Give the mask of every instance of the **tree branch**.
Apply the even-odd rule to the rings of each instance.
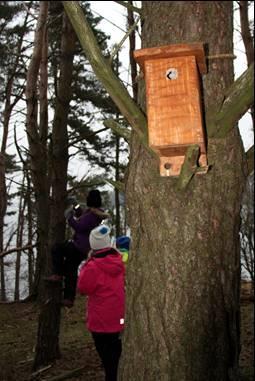
[[[106,179],[105,182],[106,183],[110,184],[111,185],[119,191],[121,192],[125,192],[125,186],[123,182],[119,181],[114,181],[110,179]]]
[[[248,66],[250,66],[254,61],[254,47],[252,34],[250,29],[249,20],[249,2],[247,1],[240,1],[239,4],[240,12],[241,32],[242,39],[245,47],[245,51],[247,59]]]
[[[134,6],[130,4],[127,2],[123,1],[119,1],[115,0],[116,3],[121,5],[126,8],[132,10],[132,11],[138,13],[141,17],[142,15],[142,9]]]
[[[123,137],[129,144],[130,138],[130,131],[129,131],[125,128],[124,128],[118,123],[114,120],[112,119],[108,119],[103,122],[103,124],[108,128],[109,128],[115,133],[119,136]]]
[[[23,251],[33,248],[37,246],[36,244],[32,245],[27,245],[22,247],[18,247],[7,250],[0,253],[0,258],[12,253],[17,252]]]
[[[253,103],[254,99],[254,77],[253,72],[254,68],[254,64],[252,64],[233,84],[228,90],[225,95],[223,103],[215,110],[208,115],[206,123],[207,129],[208,137],[220,138],[224,138],[237,123],[244,113],[245,114],[247,112]]]
[[[198,168],[197,162],[198,162],[200,147],[197,145],[193,145],[188,148],[186,153],[184,162],[182,166],[180,175],[178,179],[177,186],[177,190],[182,190],[187,187],[192,178],[195,174]]]
[[[126,89],[121,82],[116,76],[110,66],[108,61],[103,56],[93,33],[82,10],[77,1],[62,1],[66,12],[80,41],[83,49],[97,77],[102,83],[122,114],[127,120],[131,126],[136,132],[143,143],[147,146],[147,122],[145,117],[141,110],[133,100]]]
[[[132,26],[130,26],[129,30],[127,32],[121,40],[115,47],[112,53],[111,52],[110,62],[112,62],[114,57],[121,48],[126,40],[135,29],[137,26],[140,19],[139,16]]]

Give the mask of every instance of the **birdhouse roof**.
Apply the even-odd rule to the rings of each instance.
[[[165,58],[181,57],[190,56],[195,56],[198,67],[201,74],[205,74],[207,71],[206,62],[203,43],[194,43],[190,44],[175,44],[150,48],[141,49],[134,51],[134,57],[137,62],[140,66],[144,73],[144,68],[146,60],[151,60]]]

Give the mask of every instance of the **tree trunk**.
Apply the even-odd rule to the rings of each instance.
[[[68,133],[67,129],[68,119],[68,114],[70,105],[70,101],[72,97],[72,89],[71,85],[72,81],[73,62],[75,51],[75,43],[77,39],[69,20],[64,12],[63,17],[62,39],[61,42],[60,73],[57,89],[54,118],[53,122],[52,145],[52,155],[51,159],[52,173],[52,181],[51,230],[51,244],[64,241],[65,235],[65,224],[64,211],[66,204],[67,172],[68,166]]]
[[[208,157],[210,169],[206,175],[195,176],[187,190],[176,192],[176,179],[160,177],[157,160],[142,146],[134,132],[131,146],[130,163],[126,190],[129,220],[132,237],[132,247],[127,274],[126,326],[119,375],[119,380],[221,381],[238,380],[239,332],[239,292],[240,264],[239,241],[240,203],[244,180],[244,164],[242,143],[238,131],[234,129],[226,139],[209,139],[208,144]],[[142,44],[144,48],[177,43],[207,42],[209,55],[232,53],[233,47],[232,2],[144,1],[142,5],[143,15]],[[229,59],[209,60],[208,74],[203,77],[203,103],[206,112],[222,99],[223,91],[233,82],[233,62]],[[140,103],[144,106],[144,84],[140,83]]]
[[[0,151],[0,195],[1,193],[0,202],[0,252],[2,252],[4,248],[4,242],[3,238],[4,228],[4,217],[6,212],[7,204],[6,186],[5,179],[5,156]],[[4,259],[0,257],[0,283],[1,289],[0,300],[5,302],[6,298],[5,278],[4,263]]]
[[[12,99],[13,95],[13,87],[15,75],[21,58],[21,53],[24,35],[25,33],[25,27],[21,34],[17,45],[16,58],[14,61],[13,67],[9,67],[7,77],[5,91],[5,100],[3,114],[3,131],[1,143],[0,154],[0,219],[0,252],[4,251],[3,250],[4,240],[4,219],[7,207],[6,179],[5,177],[6,171],[6,157],[5,159],[7,142],[9,131],[9,124],[13,108],[18,101],[21,97],[21,94],[20,94]],[[1,293],[1,300],[6,300],[4,266],[4,259],[0,259],[0,271]],[[28,12],[25,18],[24,26],[27,24],[27,20]]]
[[[241,33],[242,39],[244,44],[247,61],[247,65],[250,66],[254,61],[254,46],[253,39],[250,28],[249,21],[248,12],[249,14],[249,2],[247,1],[240,1],[239,3],[240,11]],[[254,128],[254,106],[252,106],[251,109],[251,114],[253,125],[253,130]]]
[[[247,61],[248,66],[250,66],[254,60],[254,48],[253,39],[250,28],[249,21],[249,15],[248,17],[249,9],[249,2],[247,1],[241,1],[239,2],[240,12],[241,32],[242,39],[244,44]]]
[[[34,48],[27,74],[26,96],[27,104],[27,120],[26,118],[28,140],[29,144],[31,169],[31,175],[34,187],[36,204],[38,232],[38,248],[34,289],[34,294],[39,294],[39,299],[42,298],[44,291],[44,286],[42,281],[42,277],[49,266],[48,246],[49,224],[49,188],[47,168],[47,128],[48,130],[47,118],[45,118],[45,108],[40,110],[40,121],[39,126],[37,121],[38,113],[38,77],[44,50],[46,30],[46,26],[48,7],[48,2],[40,1],[40,12],[38,18],[37,28],[35,34]]]
[[[76,36],[68,19],[64,13],[63,18],[63,28],[61,48],[60,76],[58,85],[52,136],[52,154],[51,161],[53,178],[52,183],[51,227],[51,235],[49,248],[56,243],[62,242],[65,237],[65,222],[64,213],[66,193],[68,156],[68,145],[67,120],[72,91],[71,85]],[[57,359],[60,355],[59,342],[60,321],[61,313],[62,285],[58,282],[54,287],[48,282],[46,282],[44,301],[41,307],[37,340],[36,353],[33,367],[36,369],[42,365],[46,365]]]
[[[25,197],[26,202],[27,206],[27,221],[28,237],[27,242],[30,247],[28,250],[28,284],[29,296],[32,295],[33,286],[34,278],[34,271],[35,267],[34,254],[32,246],[33,242],[33,213],[32,208],[31,193],[32,191],[30,178],[28,174],[27,168],[26,166],[26,170],[24,166],[24,168],[26,175],[27,183],[27,187]],[[26,165],[27,167],[27,162]]]
[[[61,315],[60,303],[62,290],[61,284],[57,282],[47,282],[45,289],[45,299],[41,306],[40,316],[38,328],[36,350],[35,357],[33,365],[33,369],[35,370],[44,365],[47,365],[55,360],[60,357],[59,340],[60,321]]]
[[[116,187],[114,190],[115,196],[115,233],[116,237],[120,236],[121,232],[120,219],[120,206],[119,195],[119,191]],[[116,135],[115,138],[115,181],[118,182],[119,180],[119,167],[120,161],[119,163],[120,149],[120,137]]]
[[[137,68],[135,60],[133,54],[134,51],[136,46],[136,40],[135,36],[136,34],[134,30],[129,36],[129,57],[131,73],[131,79],[133,95],[134,100],[137,102],[138,89],[137,80]],[[129,7],[127,11],[128,15],[128,25],[130,29],[135,22],[133,11]],[[133,3],[132,1],[128,1],[128,2],[132,7]]]
[[[26,206],[26,201],[23,195],[24,189],[25,176],[24,175],[23,180],[22,189],[20,195],[19,203],[18,216],[18,223],[16,241],[16,248],[21,247],[23,246],[24,226],[24,217]],[[16,256],[15,271],[15,281],[14,296],[14,300],[19,302],[20,298],[20,278],[21,262],[21,258],[22,252],[18,251]]]

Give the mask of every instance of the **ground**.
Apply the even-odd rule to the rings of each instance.
[[[13,381],[48,380],[74,370],[77,369],[77,373],[67,379],[71,381],[78,381],[82,380],[91,381],[104,381],[104,373],[90,335],[85,327],[84,320],[84,298],[78,297],[74,307],[71,309],[63,308],[61,314],[61,332],[60,337],[61,359],[57,360],[55,364],[42,370],[39,374],[32,374],[32,364],[34,355],[37,326],[38,310],[37,306],[31,303],[22,303],[0,304],[0,340],[1,344],[0,361],[0,381]]]
[[[61,333],[60,345],[62,357],[53,365],[36,374],[32,374],[31,368],[34,355],[38,310],[35,304],[27,303],[0,304],[0,340],[1,344],[0,359],[0,381],[20,381],[39,380],[43,381],[67,379],[71,381],[104,381],[104,373],[90,335],[87,331],[84,324],[84,298],[78,297],[75,305],[73,309],[63,309],[62,314]],[[241,381],[249,381],[253,380],[254,372],[254,330],[253,326],[254,318],[254,303],[245,290],[247,296],[242,298],[241,311],[242,320],[241,331],[241,342],[242,348],[240,358],[240,366],[242,373]],[[68,375],[68,372],[72,372],[76,370],[76,374]]]

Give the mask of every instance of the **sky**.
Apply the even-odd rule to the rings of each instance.
[[[91,1],[91,10],[97,15],[103,16],[104,20],[99,24],[101,29],[110,35],[112,44],[118,44],[125,34],[126,29],[126,8],[112,1]],[[240,28],[239,11],[236,11],[234,18],[234,30],[235,28],[234,37],[234,54],[238,57],[234,60],[235,78],[237,78],[245,71],[247,66],[243,43],[242,43],[240,34],[238,31]],[[244,145],[246,152],[254,143],[254,136],[250,114],[246,113],[239,122],[239,127],[243,140]],[[129,48],[127,39],[123,46],[123,48],[120,53],[120,59],[123,63],[123,70],[121,77],[124,82],[128,81],[128,55]],[[253,15],[254,7],[254,3],[253,3],[250,10],[252,16]],[[140,48],[140,42],[137,40],[137,48]],[[140,2],[134,2],[136,6],[140,6]]]

